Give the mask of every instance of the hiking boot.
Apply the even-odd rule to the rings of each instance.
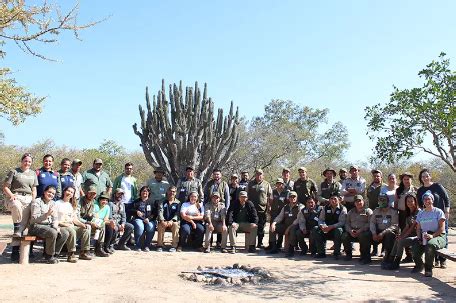
[[[102,247],[101,243],[97,242],[96,244],[95,251],[95,255],[98,257],[108,257],[109,255],[108,253],[104,251],[103,246]]]
[[[351,253],[347,253],[345,257],[344,258],[345,261],[351,261],[352,259],[352,254]]]
[[[177,247],[177,251],[176,249],[177,252],[182,252],[182,247],[181,246]]]
[[[333,256],[335,260],[339,260],[340,256],[340,254],[334,254]]]
[[[11,261],[15,263],[19,261],[20,254],[19,251],[19,246],[13,246],[12,249],[11,257]]]
[[[432,275],[432,270],[430,269],[428,270],[426,270],[424,276],[427,277],[432,277],[433,273]]]
[[[79,256],[79,259],[84,260],[92,260],[92,256],[89,255],[87,251],[82,251]]]
[[[286,252],[286,257],[290,257],[289,258],[294,256],[294,246],[290,245],[287,254]]]
[[[56,264],[58,263],[58,259],[53,256],[54,255],[49,255],[45,254],[44,258],[47,264]]]
[[[72,263],[77,263],[77,257],[76,259],[75,254],[74,252],[70,252],[69,254],[68,252],[67,262]]]
[[[250,253],[256,253],[256,250],[255,245],[250,245],[248,251]]]
[[[231,254],[235,254],[236,253],[236,249],[234,246],[230,248],[230,252]]]
[[[124,244],[123,245],[117,246],[116,250],[131,251],[131,249]]]
[[[208,245],[208,247],[204,249],[204,253],[210,253],[210,248]]]
[[[418,265],[415,265],[411,272],[414,273],[419,273],[423,271],[424,267],[424,265],[422,264]]]
[[[402,263],[412,263],[413,261],[413,257],[411,255],[407,255],[401,262]]]

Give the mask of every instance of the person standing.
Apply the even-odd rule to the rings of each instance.
[[[293,189],[297,194],[298,196],[298,202],[303,205],[305,205],[305,202],[308,197],[311,197],[316,200],[317,198],[318,191],[316,183],[311,179],[309,177],[308,179],[307,170],[305,167],[300,167],[298,170],[300,178],[299,179],[295,181]]]
[[[241,178],[239,182],[239,191],[247,191],[248,184],[250,181],[249,172],[245,170],[241,171]]]
[[[387,185],[383,185],[381,189],[380,190],[380,195],[385,195],[388,197],[388,201],[389,207],[394,207],[394,203],[396,198],[396,189],[398,188],[396,175],[394,173],[390,173],[388,176],[388,183]]]
[[[164,179],[165,174],[165,170],[161,167],[157,167],[154,171],[154,177],[150,179],[147,183],[151,191],[150,200],[151,198],[152,202],[157,203],[161,201],[166,198],[166,193],[170,185],[168,181]]]
[[[266,214],[267,206],[272,198],[272,188],[268,182],[264,180],[264,175],[262,169],[257,169],[255,175],[255,179],[249,182],[247,189],[247,194],[250,200],[254,205],[256,209],[258,218],[258,226],[257,235],[258,239],[257,248],[264,248],[263,243],[264,233],[264,229],[266,222]]]
[[[339,171],[339,183],[342,185],[345,179],[346,180],[347,178],[347,174],[348,172],[345,168],[341,168]]]
[[[189,165],[186,169],[185,176],[178,180],[176,187],[177,187],[177,197],[179,201],[186,201],[190,193],[190,192],[194,192],[198,193],[198,198],[199,196],[200,201],[204,201],[204,194],[202,185],[201,181],[197,178],[195,176],[194,168]]]
[[[97,197],[103,192],[110,196],[112,191],[113,184],[108,174],[102,169],[103,161],[97,157],[93,162],[93,167],[83,173],[83,181],[86,188],[93,184],[96,188],[97,192]]]
[[[67,158],[63,158],[61,161],[60,166],[61,167],[59,171],[58,171],[60,179],[61,188],[64,189],[68,187],[69,186],[74,186],[74,177],[70,170],[71,168],[71,160]],[[57,199],[61,199],[63,197],[59,196],[61,197],[57,197]]]
[[[83,183],[83,178],[81,173],[80,172],[82,164],[82,161],[79,159],[75,159],[72,161],[71,170],[71,174],[73,175],[75,191],[74,197],[79,204],[80,197],[84,196]]]
[[[381,171],[377,169],[373,169],[371,172],[372,176],[372,181],[370,185],[368,186],[367,190],[368,208],[373,209],[377,208],[378,206],[378,200],[382,187],[386,186],[386,184],[382,183],[382,176],[383,176]]]
[[[284,189],[288,191],[292,191],[294,187],[294,182],[295,181],[291,180],[291,172],[289,168],[283,168],[282,173],[282,178],[284,182]]]
[[[354,208],[354,197],[357,195],[361,195],[365,198],[366,184],[366,180],[359,175],[360,170],[358,166],[352,165],[349,170],[351,177],[344,180],[342,184],[342,188],[341,195],[343,196],[343,200],[348,211]]]
[[[318,201],[321,206],[325,206],[329,204],[329,199],[331,195],[336,194],[340,194],[341,190],[341,184],[335,180],[336,175],[337,175],[335,170],[331,168],[327,168],[322,172],[322,176],[326,177],[320,185],[320,189],[318,197]]]
[[[229,188],[230,198],[230,204],[238,199],[239,189],[239,178],[237,174],[232,174],[230,178]]]
[[[50,185],[56,187],[56,194],[54,200],[60,197],[62,189],[61,187],[60,176],[58,172],[53,170],[54,157],[50,154],[46,154],[43,158],[43,166],[39,169],[36,170],[37,180],[38,178],[37,194],[38,198],[42,196],[46,187]]]
[[[229,207],[230,201],[229,187],[227,182],[223,181],[221,171],[220,169],[214,169],[212,175],[212,179],[207,183],[205,187],[204,194],[205,199],[204,201],[205,205],[211,202],[213,192],[217,192],[219,194],[220,200],[219,202],[224,203],[227,208]]]
[[[115,193],[116,189],[122,189],[123,193],[121,202],[124,204],[126,213],[128,214],[134,201],[138,198],[138,188],[137,179],[132,175],[133,171],[133,165],[131,162],[127,162],[124,166],[124,173],[116,177],[113,183],[112,187]]]

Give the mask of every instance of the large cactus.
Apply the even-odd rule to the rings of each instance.
[[[216,121],[214,117],[214,104],[211,98],[207,98],[207,84],[204,85],[204,90],[202,96],[197,81],[194,87],[186,87],[184,96],[183,92],[182,81],[177,85],[169,85],[169,101],[165,92],[165,83],[162,79],[162,88],[153,99],[151,104],[147,86],[146,90],[146,98],[147,114],[140,104],[139,109],[141,120],[141,131],[139,131],[136,122],[133,126],[134,133],[139,136],[144,154],[149,164],[154,167],[161,166],[167,173],[168,178],[176,184],[178,179],[183,173],[187,166],[193,166],[203,184],[207,182],[214,168],[222,168],[233,154],[239,140],[238,129],[239,120],[238,107],[234,115],[232,101],[228,116],[224,117],[222,109],[218,109]]]

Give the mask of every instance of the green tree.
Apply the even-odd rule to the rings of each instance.
[[[445,53],[441,53],[437,61],[433,61],[417,74],[424,79],[423,87],[408,89],[400,89],[395,87],[388,103],[384,105],[378,104],[365,108],[369,139],[376,140],[375,152],[377,158],[388,163],[393,163],[401,158],[408,159],[418,151],[422,151],[440,159],[450,167],[452,171],[456,173],[456,153],[455,149],[456,133],[456,73],[449,68],[450,62]],[[428,137],[432,143],[428,145]]]
[[[79,3],[77,2],[70,10],[63,12],[57,4],[48,1],[44,1],[40,4],[28,4],[23,0],[3,0],[0,4],[0,59],[4,59],[5,53],[3,46],[10,42],[14,43],[24,52],[43,59],[52,60],[39,53],[34,50],[34,45],[39,44],[53,44],[58,42],[58,36],[65,32],[72,32],[78,40],[78,35],[79,31],[95,25],[98,21],[85,24],[78,24],[77,19],[79,11]],[[4,117],[16,125],[24,121],[26,117],[35,115],[41,112],[43,102],[46,97],[36,97],[25,88],[17,83],[15,79],[11,76],[11,69],[7,67],[0,67],[0,116]]]

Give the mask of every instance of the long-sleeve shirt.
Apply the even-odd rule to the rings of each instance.
[[[205,204],[206,204],[212,201],[211,200],[212,193],[216,192],[219,193],[220,197],[220,202],[224,203],[227,209],[229,206],[231,201],[230,200],[230,192],[228,184],[224,181],[220,180],[221,181],[217,182],[214,180],[210,180],[207,184],[205,188],[204,194],[204,198]]]
[[[158,220],[159,222],[166,221],[172,221],[177,222],[179,221],[180,211],[180,201],[176,199],[175,200],[171,202],[166,199],[160,202],[159,201],[158,210]]]
[[[330,205],[327,206],[323,208],[324,209],[320,212],[319,221],[319,225],[326,224],[327,226],[331,226],[335,228],[343,228],[345,225],[346,220],[347,210],[343,205],[339,204],[336,208],[334,208]]]
[[[365,197],[366,185],[366,180],[360,176],[356,179],[348,178],[343,181],[342,186],[341,195],[344,196],[344,201],[347,202],[354,202],[354,196],[359,194]],[[349,193],[348,189],[351,189],[349,188],[354,188],[357,192],[353,194]]]
[[[210,202],[205,205],[205,219],[208,223],[210,219],[211,224],[221,223],[225,224],[224,223],[226,219],[227,209],[224,203],[220,202],[216,205],[213,204],[215,203]]]
[[[370,229],[373,234],[378,234],[384,231],[388,231],[397,232],[398,230],[398,214],[396,210],[389,208],[378,208],[374,210],[370,220]]]
[[[314,209],[303,208],[299,213],[297,218],[300,230],[304,232],[310,231],[313,227],[318,226],[320,212],[322,211],[323,207],[319,206],[318,206]]]
[[[46,202],[40,198],[36,198],[31,204],[31,213],[30,224],[35,224],[48,225],[57,228],[58,224],[57,217],[55,213],[49,216],[47,214],[50,208],[54,208],[55,202],[53,201]]]
[[[320,189],[318,197],[318,201],[320,202],[320,205],[325,205],[329,204],[329,198],[334,194],[340,194],[342,185],[338,182],[336,181],[332,181],[334,182],[330,183],[325,180],[320,184]]]
[[[417,197],[418,203],[420,207],[423,207],[423,201],[422,197],[424,193],[429,189],[432,193],[434,197],[434,201],[433,205],[443,211],[445,211],[446,207],[449,211],[450,205],[450,200],[448,194],[445,189],[441,184],[437,183],[434,183],[428,187],[421,186],[418,190],[417,193]]]
[[[188,200],[188,196],[192,191],[198,192],[200,201],[204,201],[204,194],[201,181],[198,178],[188,179],[184,177],[184,178],[179,179],[176,186],[177,188],[177,197],[179,201],[186,201]]]
[[[290,204],[286,205],[282,208],[280,212],[274,220],[275,223],[283,223],[288,226],[291,225],[297,225],[298,221],[297,217],[300,211],[304,206],[301,204],[297,203],[296,205],[291,206]]]
[[[298,195],[298,203],[305,205],[305,201],[307,197],[311,197],[315,199],[317,199],[318,190],[317,187],[316,183],[311,179],[301,180],[303,179],[299,179],[294,182],[294,190]]]
[[[114,220],[117,224],[121,225],[125,223],[126,222],[126,218],[125,205],[120,201],[118,202],[109,202],[110,210],[110,219]]]
[[[346,221],[345,226],[345,230],[347,231],[356,230],[360,232],[368,231],[370,228],[370,219],[373,213],[373,211],[369,208],[364,208],[359,212],[355,207],[348,212]]]

